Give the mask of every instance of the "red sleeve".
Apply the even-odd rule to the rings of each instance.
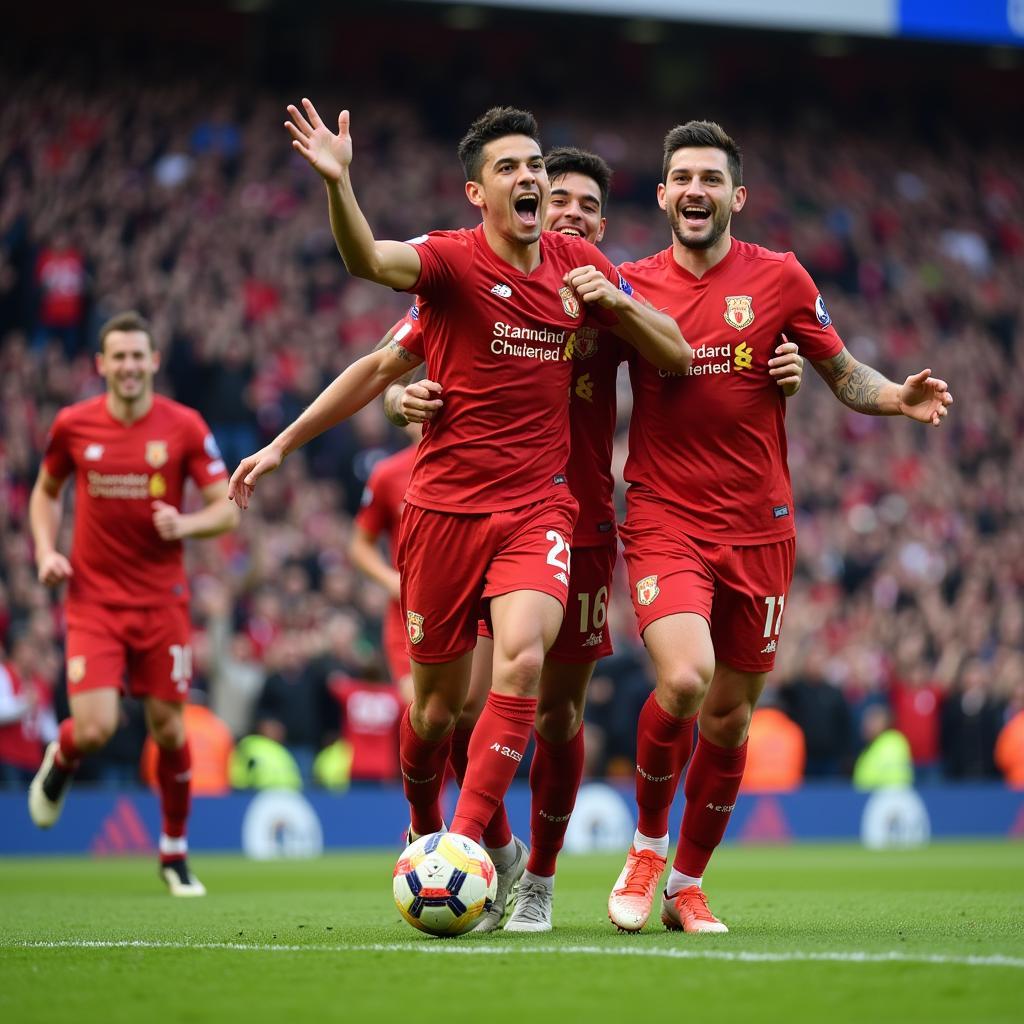
[[[380,462],[371,472],[363,491],[360,508],[355,518],[356,525],[372,538],[376,538],[387,529],[389,519],[388,510],[381,485]]]
[[[450,283],[465,276],[473,260],[473,242],[470,232],[437,231],[411,239],[410,244],[416,245],[421,261],[421,269],[419,278],[413,287],[408,290],[429,298]]]
[[[201,490],[212,483],[227,478],[226,467],[214,436],[200,415],[194,411],[189,418],[189,423],[186,435],[187,440],[186,455],[186,472]]]
[[[74,471],[74,464],[69,447],[69,441],[65,414],[62,410],[56,417],[50,429],[47,439],[44,455],[43,464],[48,474],[58,480],[63,480]]]
[[[842,350],[843,343],[832,324],[831,319],[819,291],[807,271],[798,261],[793,253],[786,253],[780,282],[785,331],[788,339],[796,342],[800,348],[800,355],[812,361],[820,361],[832,358]]]
[[[407,351],[421,358],[425,358],[425,353],[423,345],[423,333],[420,321],[420,306],[418,302],[412,305],[404,318],[393,326],[392,340],[403,347]]]

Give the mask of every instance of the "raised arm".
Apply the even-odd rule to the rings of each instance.
[[[584,266],[565,274],[565,282],[573,288],[584,303],[598,305],[613,312],[617,317],[617,323],[610,326],[610,330],[636,349],[647,361],[660,369],[684,375],[690,367],[693,356],[692,349],[683,337],[675,320],[666,314],[655,310],[650,304],[632,297],[594,266]]]
[[[876,370],[856,360],[845,347],[831,359],[813,362],[815,369],[842,403],[853,410],[869,415],[903,415],[920,422],[939,426],[953,400],[945,381],[932,377],[930,369],[925,369],[907,378],[902,385],[889,380]]]
[[[288,426],[267,446],[242,461],[233,473],[229,483],[228,496],[241,508],[247,508],[257,480],[277,468],[288,454],[352,415],[382,393],[389,384],[411,368],[415,368],[423,360],[392,340],[388,346],[365,355],[345,369],[313,402],[299,417]]]
[[[293,148],[303,156],[323,178],[327,190],[331,227],[338,249],[350,274],[401,290],[411,289],[420,276],[420,257],[415,247],[404,242],[376,240],[356,200],[349,173],[353,153],[349,111],[343,110],[339,115],[337,136],[325,125],[310,100],[302,98],[303,112],[293,105],[286,107],[292,119],[284,124],[292,138]]]
[[[62,518],[61,490],[65,481],[52,476],[43,465],[40,469],[29,500],[29,523],[34,543],[38,580],[48,586],[55,586],[72,576],[70,561],[55,548]]]

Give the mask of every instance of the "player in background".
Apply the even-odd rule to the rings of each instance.
[[[389,347],[361,358],[349,378],[362,399],[372,383],[376,393],[425,357],[428,375],[445,386],[444,415],[423,432],[403,515],[398,564],[416,696],[401,729],[401,762],[413,836],[442,829],[439,797],[452,731],[464,704],[481,603],[492,621],[495,638],[494,682],[469,746],[467,771],[452,824],[453,831],[478,841],[508,788],[533,727],[542,662],[560,627],[568,591],[569,543],[578,508],[566,485],[570,337],[582,326],[604,322],[656,364],[681,373],[689,366],[690,352],[674,321],[631,297],[631,289],[600,252],[581,239],[540,233],[548,183],[532,114],[496,107],[474,122],[460,144],[468,200],[482,212],[476,229],[431,233],[408,242],[376,241],[355,200],[349,175],[352,152],[348,111],[340,113],[337,136],[325,127],[310,101],[303,100],[304,113],[290,106],[292,144],[324,178],[335,239],[350,273],[425,297],[423,357],[404,349],[398,334]],[[304,415],[263,451],[243,461],[232,477],[232,492],[244,507],[259,476],[277,466],[288,451],[308,438],[318,414]],[[354,394],[344,383],[321,407],[323,424],[354,406]],[[499,871],[515,861],[517,846],[494,861]]]
[[[701,885],[705,867],[724,834],[742,778],[750,716],[774,662],[795,555],[793,500],[787,464],[783,396],[764,371],[781,333],[793,340],[843,404],[866,415],[899,415],[938,426],[952,401],[947,385],[925,369],[896,384],[854,358],[842,344],[814,282],[791,253],[778,253],[731,238],[730,224],[746,200],[740,150],[717,124],[691,121],[667,133],[658,199],[673,233],[669,248],[622,269],[653,303],[684,323],[696,355],[688,374],[666,373],[633,358],[630,363],[634,402],[625,472],[628,512],[621,533],[638,624],[656,671],[656,689],[639,715],[636,781],[639,825],[625,864],[609,898],[609,918],[622,930],[637,931],[646,923],[667,857],[669,811],[684,767],[686,804],[675,857],[664,892],[661,917],[667,927],[696,933],[728,930],[710,911]]]
[[[613,334],[585,329],[576,332],[570,406],[571,448],[567,471],[569,486],[581,509],[573,536],[569,605],[556,641],[547,654],[541,676],[530,777],[532,795],[530,856],[516,891],[514,910],[504,928],[511,931],[548,931],[551,927],[555,866],[582,779],[584,755],[582,722],[587,688],[597,661],[613,652],[605,617],[617,550],[612,455],[616,422],[616,385],[618,366],[627,353]],[[552,189],[543,228],[599,244],[604,235],[612,171],[600,156],[567,147],[553,150],[544,157]],[[465,770],[464,757],[480,705],[490,687],[493,641],[485,627],[478,636],[469,701],[453,732],[451,757],[460,782]],[[385,394],[385,410],[394,424],[430,421],[441,409],[442,390],[438,382],[398,380]],[[788,395],[798,390],[803,365],[794,343],[780,343],[772,374]],[[513,838],[503,803],[483,833],[484,843],[490,851],[499,850]],[[499,884],[498,897],[475,931],[494,931],[503,919],[506,893]],[[410,337],[419,327],[410,321]]]
[[[67,607],[66,674],[71,715],[60,724],[58,740],[50,744],[29,791],[29,812],[36,825],[50,828],[57,820],[80,759],[104,747],[118,726],[121,688],[143,698],[148,730],[158,748],[157,771],[161,803],[160,874],[174,896],[203,896],[205,889],[188,867],[186,827],[190,804],[190,753],[182,715],[192,675],[188,587],[184,569],[182,540],[188,537],[213,537],[235,527],[239,511],[227,500],[226,470],[212,435],[198,412],[153,393],[153,379],[160,365],[149,324],[137,313],[126,311],[101,327],[96,367],[106,382],[106,394],[66,407],[56,417],[30,501],[29,516],[40,582],[52,587],[68,581]],[[75,520],[70,560],[56,548],[62,517],[61,491],[69,476],[75,474]],[[205,507],[191,514],[179,511],[187,477],[198,486]]]
[[[383,625],[383,646],[390,677],[404,705],[408,705],[413,698],[410,662],[405,643],[405,627],[400,604],[400,581],[396,561],[399,526],[422,428],[417,422],[403,427],[410,439],[410,445],[378,462],[374,467],[366,483],[359,511],[356,516],[349,551],[351,563],[366,576],[381,585],[388,594],[389,600]],[[389,558],[385,558],[378,544],[381,537],[387,541]]]

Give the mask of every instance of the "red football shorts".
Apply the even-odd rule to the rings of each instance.
[[[617,542],[597,547],[574,548],[572,552],[569,599],[560,631],[547,655],[556,661],[586,664],[611,655],[613,650],[610,632],[607,625],[607,610],[617,552]],[[477,631],[478,637],[493,639],[493,634],[487,619],[480,619]]]
[[[699,614],[708,621],[717,659],[742,672],[769,672],[773,668],[779,640],[786,596],[794,572],[795,538],[761,545],[737,546],[694,539],[660,520],[638,516],[628,519],[620,530],[634,607],[641,635],[652,622],[669,615],[688,612]]]
[[[399,601],[390,601],[384,617],[382,631],[383,651],[391,681],[396,684],[411,673],[409,656],[406,649],[406,638],[403,615]]]
[[[565,607],[569,590],[569,546],[578,508],[567,488],[563,493],[517,509],[478,515],[452,514],[407,505],[402,515],[397,562],[400,571],[407,651],[413,662],[441,663],[453,660],[474,648],[483,600],[522,590],[533,590],[552,595]]]
[[[192,675],[191,625],[187,606],[182,604],[136,609],[97,604],[80,604],[67,610],[66,671],[69,698],[81,692],[110,687],[125,690],[134,696],[150,696],[170,702],[186,702]]]

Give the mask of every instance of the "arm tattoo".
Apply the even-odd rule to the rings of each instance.
[[[816,365],[816,367],[838,399],[849,408],[868,415],[881,415],[880,398],[882,388],[890,382],[879,372],[858,362],[845,349],[833,358]]]
[[[412,362],[417,358],[397,342],[393,340],[388,344],[388,348],[392,355],[405,362]]]

